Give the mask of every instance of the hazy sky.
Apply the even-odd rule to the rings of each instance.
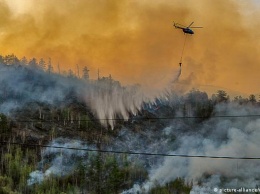
[[[221,86],[245,93],[259,93],[260,74],[260,18],[259,5],[258,1],[228,0],[217,0],[213,1],[207,0],[121,0],[77,0],[69,1],[59,0],[0,0],[0,51],[2,55],[13,53],[21,59],[24,55],[28,58],[35,57],[39,59],[51,57],[55,67],[59,63],[63,70],[70,69],[75,70],[77,62],[81,68],[85,65],[89,67],[91,78],[96,79],[98,67],[102,76],[111,75],[125,84],[140,83],[147,86],[156,87],[163,85],[165,78],[171,77],[174,72],[178,70],[180,57],[185,37],[181,30],[176,30],[172,25],[173,21],[187,25],[193,21],[195,26],[203,26],[203,29],[195,29],[195,35],[187,37],[186,47],[184,51],[182,72],[180,80],[189,80],[195,84]]]

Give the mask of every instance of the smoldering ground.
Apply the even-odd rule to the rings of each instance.
[[[82,150],[76,150],[78,151],[67,149],[65,148],[70,148],[91,149],[95,148],[93,146],[89,146],[80,141],[79,141],[60,138],[53,140],[49,145],[49,146],[56,147],[62,147],[66,149],[52,148],[47,148],[42,151],[41,156],[42,159],[38,165],[38,169],[37,170],[30,173],[30,177],[27,182],[29,186],[38,183],[40,183],[51,176],[59,176],[57,177],[65,176],[73,172],[73,171],[80,161],[84,161],[86,165],[89,154],[86,152]],[[45,165],[49,166],[50,167],[46,169]]]
[[[259,148],[259,138],[260,134],[258,129],[260,124],[260,119],[246,116],[235,118],[215,118],[213,117],[199,125],[197,125],[190,121],[180,120],[176,119],[171,125],[163,130],[164,134],[167,134],[167,138],[163,142],[169,142],[165,145],[164,143],[160,149],[157,145],[156,152],[161,153],[160,150],[170,154],[199,155],[210,156],[253,157],[257,157],[260,155]],[[149,168],[149,180],[141,185],[135,184],[132,189],[123,192],[124,194],[129,193],[135,193],[143,191],[149,192],[153,187],[155,183],[163,185],[180,177],[184,178],[188,182],[193,181],[193,189],[190,193],[214,193],[213,188],[223,188],[227,187],[238,188],[242,187],[255,188],[259,183],[259,160],[221,159],[165,157],[164,160]],[[231,103],[232,104],[221,104],[217,106],[215,111],[216,115],[250,115],[259,114],[259,109],[252,106],[243,106]],[[143,147],[148,148],[153,146],[148,144]],[[174,143],[168,140],[174,137]]]
[[[260,119],[257,117],[247,117],[246,115],[259,115],[259,109],[249,104],[245,105],[240,105],[236,103],[218,104],[214,110],[214,116],[203,122],[197,122],[196,119],[178,118],[174,119],[165,127],[159,127],[156,129],[151,129],[149,125],[143,126],[142,131],[138,133],[129,128],[123,128],[113,140],[109,144],[103,145],[102,149],[116,151],[176,154],[188,155],[219,156],[237,157],[242,158],[259,157],[259,141],[260,134],[258,129],[260,124]],[[255,188],[259,183],[259,160],[226,159],[202,158],[162,157],[157,156],[129,155],[127,160],[141,164],[149,173],[149,177],[146,182],[134,184],[131,189],[121,192],[131,194],[141,192],[148,192],[157,184],[163,185],[179,177],[183,178],[188,182],[193,182],[193,187],[191,193],[211,193],[215,187],[222,188],[227,187],[238,188],[242,187],[251,188]],[[42,176],[47,173],[52,174],[56,172],[60,172],[63,167],[56,164],[60,163],[55,159],[47,161],[42,160],[40,164],[44,162],[50,162],[56,169],[50,167],[48,172],[42,172]],[[238,116],[245,115],[244,117],[217,117],[218,115],[223,116],[224,114]],[[68,140],[59,141],[59,146],[67,145]],[[82,144],[76,144],[76,147],[83,148]],[[39,173],[33,172],[31,176],[39,175]],[[76,167],[72,165],[68,165],[72,169]],[[36,179],[40,182],[43,179]],[[61,154],[57,154],[58,159]],[[66,149],[63,153],[65,155]]]

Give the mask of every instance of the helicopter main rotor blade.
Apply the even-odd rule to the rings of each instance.
[[[187,27],[190,28],[191,26],[194,22],[193,22]]]
[[[202,27],[189,27],[192,28],[204,28]]]

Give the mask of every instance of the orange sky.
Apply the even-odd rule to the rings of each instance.
[[[172,25],[173,21],[187,25],[193,21],[195,25],[203,26],[203,29],[195,29],[195,35],[188,36],[183,58],[183,66],[180,81],[184,81],[190,79],[193,84],[206,85],[215,85],[248,94],[253,93],[259,93],[260,73],[260,20],[259,5],[256,1],[228,0],[211,1],[207,0],[141,0],[89,0],[85,1],[81,0],[66,1],[62,0],[16,0],[8,1],[0,0],[0,51],[2,55],[13,53],[21,59],[24,55],[28,58],[35,57],[39,59],[51,57],[55,67],[59,63],[63,70],[71,69],[75,71],[77,62],[81,68],[85,65],[89,67],[91,78],[96,79],[98,67],[102,76],[110,75],[125,84],[139,83],[151,88],[163,85],[165,79],[171,77],[173,73],[177,71],[184,39],[182,31],[174,29]]]

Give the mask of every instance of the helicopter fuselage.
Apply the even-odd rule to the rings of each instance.
[[[190,34],[194,34],[194,32],[189,28],[184,28],[182,29],[184,33]]]

